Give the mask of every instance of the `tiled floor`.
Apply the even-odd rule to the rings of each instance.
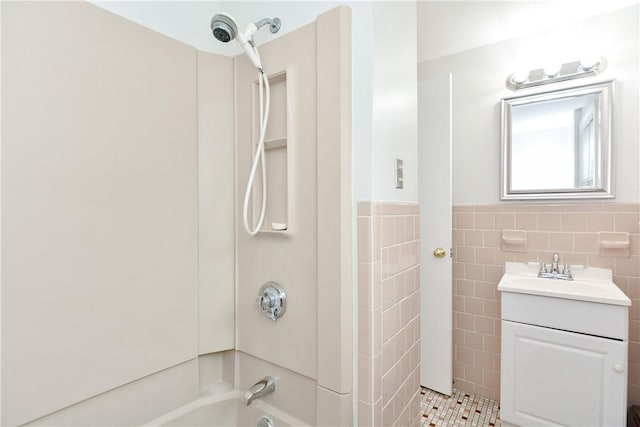
[[[419,425],[423,427],[458,426],[470,426],[497,427],[501,426],[499,411],[499,402],[454,389],[451,397],[447,396],[426,388],[422,388],[420,408],[422,415]]]

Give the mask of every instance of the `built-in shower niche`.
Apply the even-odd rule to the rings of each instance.
[[[264,221],[260,233],[286,233],[290,229],[288,210],[288,126],[287,79],[286,70],[269,76],[270,92],[270,105],[268,125],[265,137],[264,151],[266,167],[267,191],[267,203]],[[254,155],[259,142],[261,117],[260,104],[260,88],[257,80],[253,82],[252,95],[252,151]],[[262,172],[258,168],[255,180],[251,213],[256,220],[259,213],[262,201]]]

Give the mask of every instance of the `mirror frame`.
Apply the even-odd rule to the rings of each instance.
[[[606,81],[543,92],[504,98],[501,99],[501,178],[500,200],[536,200],[559,199],[588,199],[615,198],[615,169],[614,142],[613,137],[615,80]],[[600,113],[597,134],[597,138],[600,148],[601,156],[599,160],[602,173],[601,185],[597,187],[583,188],[549,189],[511,190],[511,177],[512,173],[511,156],[512,130],[511,121],[514,107],[527,104],[592,94],[599,94],[599,103]]]

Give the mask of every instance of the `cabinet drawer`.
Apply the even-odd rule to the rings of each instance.
[[[624,340],[628,340],[628,307],[621,305],[604,304],[587,301],[564,299],[522,293],[502,292],[502,319],[516,322],[593,335]]]

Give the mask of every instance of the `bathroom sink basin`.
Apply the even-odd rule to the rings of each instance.
[[[572,267],[573,281],[543,278],[537,278],[539,263],[522,263],[506,262],[505,272],[496,289],[501,292],[502,306],[502,319],[517,322],[615,339],[624,340],[628,339],[628,308],[631,304],[629,298],[613,283],[611,270],[598,268]]]
[[[539,267],[539,263],[522,263],[506,262],[505,267],[505,273],[498,286],[499,291],[504,291],[569,299],[625,306],[630,306],[632,301],[613,283],[611,270],[599,268],[572,267],[573,281],[537,277]]]

